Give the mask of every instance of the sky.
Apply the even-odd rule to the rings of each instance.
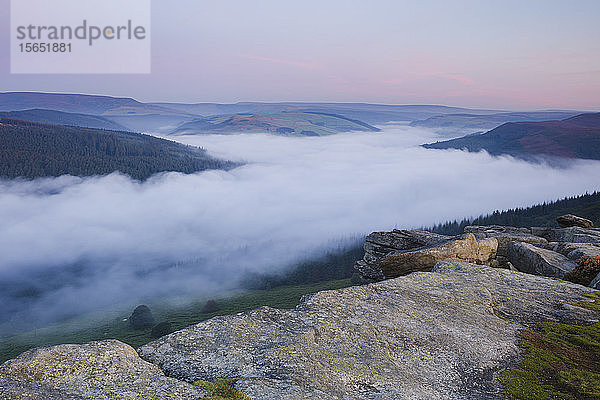
[[[152,0],[152,73],[136,75],[18,75],[9,73],[9,0],[0,0],[0,91],[44,91],[88,93],[132,97],[142,101],[211,102],[264,101],[330,101],[402,104],[442,104],[458,106],[521,110],[542,109],[565,109],[596,110],[600,108],[600,0],[520,0],[427,0],[411,1],[389,0],[309,0],[293,2],[276,0],[230,1],[180,0],[174,1]]]
[[[456,150],[427,150],[418,145],[437,140],[435,133],[415,127],[387,125],[383,131],[345,133],[323,137],[289,137],[264,134],[180,136],[175,139],[203,147],[218,157],[247,163],[230,171],[207,171],[187,175],[173,172],[157,175],[142,183],[118,174],[88,178],[67,177],[0,181],[0,336],[19,325],[109,307],[114,303],[133,306],[162,296],[198,298],[236,287],[245,277],[244,272],[283,272],[291,265],[341,244],[362,242],[362,236],[373,231],[416,228],[513,207],[521,207],[600,189],[600,182],[589,178],[600,176],[600,161],[578,160],[558,168],[516,160],[510,157],[491,157],[486,153],[469,153]],[[23,296],[33,286],[39,294],[28,303]]]

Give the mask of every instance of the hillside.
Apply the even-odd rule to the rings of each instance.
[[[287,102],[273,103],[251,102],[242,102],[230,104],[208,103],[185,104],[177,103],[150,103],[150,104],[193,114],[200,114],[204,116],[214,116],[228,114],[250,113],[255,114],[264,114],[288,112],[313,112],[339,115],[347,118],[360,120],[372,124],[380,124],[392,121],[408,121],[419,120],[438,115],[464,113],[476,115],[492,114],[499,112],[494,110],[472,109],[435,105],[399,105],[356,103],[335,103]]]
[[[363,121],[369,124],[380,124],[392,121],[413,121],[446,114],[463,114],[480,115],[498,113],[498,110],[473,109],[436,105],[400,105],[357,103],[293,102],[276,102],[272,103],[258,102],[216,103],[177,103],[163,102],[145,103],[131,98],[63,93],[23,92],[0,92],[0,111],[13,111],[40,108],[66,112],[110,116],[117,116],[121,119],[128,120],[127,116],[158,115],[188,117],[192,116],[196,118],[244,113],[255,114],[268,114],[288,112],[312,112],[338,115],[350,119]],[[137,119],[132,119],[129,123],[137,126]]]
[[[233,163],[211,158],[204,150],[146,135],[121,131],[114,131],[44,124],[7,119],[0,119],[0,178],[33,178],[68,174],[78,176],[101,175],[119,171],[136,179],[145,179],[156,173],[166,171],[175,171],[191,173],[208,169],[222,169],[234,167]]]
[[[527,159],[537,156],[547,156],[567,158],[600,159],[600,113],[584,114],[558,121],[506,123],[490,131],[480,135],[472,135],[422,146],[429,149],[463,149],[473,152],[484,150],[493,155],[510,155]]]
[[[297,112],[282,112],[284,113],[261,114],[244,114],[224,115],[206,118],[200,118],[183,124],[173,131],[172,134],[181,135],[208,134],[253,133],[260,133],[265,132],[286,135],[321,136],[350,131],[379,131],[379,129],[360,121],[343,117],[339,115],[331,114],[308,112],[301,113]]]
[[[76,126],[88,128],[119,130],[126,130],[123,126],[106,118],[99,116],[86,114],[70,113],[53,110],[43,109],[28,109],[30,110],[0,112],[0,118],[14,119],[19,120],[49,124]]]
[[[446,137],[453,136],[460,136],[488,131],[505,123],[510,122],[528,121],[532,122],[554,120],[560,120],[580,114],[580,112],[572,111],[537,111],[535,112],[508,112],[480,115],[482,114],[450,114],[438,115],[421,120],[413,121],[410,125],[412,126],[433,129],[441,135]]]
[[[180,112],[163,107],[142,103],[131,98],[124,98],[107,96],[80,94],[54,93],[26,92],[6,92],[0,94],[0,111],[16,111],[32,109],[50,109],[64,112],[90,114],[94,115],[109,114],[134,114],[157,113],[180,114]]]

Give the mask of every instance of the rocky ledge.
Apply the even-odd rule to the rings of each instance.
[[[59,399],[126,398],[148,398],[195,399],[204,395],[188,383],[198,379],[241,378],[235,386],[257,400],[299,399],[502,399],[498,378],[501,371],[514,365],[520,359],[519,330],[544,321],[583,324],[597,323],[599,314],[577,306],[592,289],[576,284],[508,270],[445,260],[437,264],[432,272],[420,272],[372,284],[318,293],[307,298],[294,310],[279,310],[266,307],[242,314],[214,318],[161,338],[140,348],[139,357],[127,346],[114,340],[82,345],[66,345],[30,351],[0,366],[0,398]]]
[[[556,219],[563,228],[521,228],[502,226],[466,226],[464,234],[456,236],[446,236],[419,230],[394,230],[390,232],[375,232],[367,236],[364,247],[365,253],[364,258],[356,263],[356,268],[364,278],[377,281],[397,277],[417,271],[431,271],[436,262],[443,260],[465,261],[487,266],[511,268],[533,274],[564,279],[570,279],[573,275],[580,276],[581,264],[587,259],[595,259],[598,266],[596,273],[583,281],[578,278],[576,282],[600,289],[600,230],[593,228],[591,221],[572,215],[566,215]],[[586,267],[587,275],[592,271]]]
[[[219,398],[190,383],[198,380],[236,379],[235,387],[256,400],[353,399],[361,400],[438,399],[505,399],[499,378],[502,371],[516,366],[522,359],[522,331],[531,332],[543,321],[585,326],[599,323],[600,313],[590,306],[584,307],[593,288],[551,277],[573,277],[592,280],[591,273],[596,268],[600,231],[579,226],[561,229],[493,227],[467,227],[465,235],[450,237],[419,231],[374,232],[367,240],[365,257],[357,266],[367,277],[382,279],[397,275],[402,276],[365,285],[321,292],[304,298],[294,310],[282,310],[265,307],[245,313],[214,318],[163,337],[135,350],[115,340],[34,349],[0,366],[0,399],[184,399]]]

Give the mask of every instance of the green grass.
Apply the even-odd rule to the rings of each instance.
[[[139,331],[131,329],[128,322],[122,320],[131,314],[132,310],[112,310],[101,313],[92,314],[67,322],[6,338],[0,339],[0,363],[15,357],[24,351],[34,347],[46,346],[67,343],[82,343],[96,340],[117,339],[134,347],[138,347],[153,340],[150,334],[151,328]],[[250,310],[263,306],[270,306],[275,308],[286,309],[294,308],[299,302],[303,295],[324,290],[335,289],[351,286],[350,278],[305,285],[283,286],[267,290],[257,290],[235,293],[228,296],[219,298],[215,297],[221,308],[218,312],[202,314],[201,310],[207,299],[204,298],[185,306],[170,306],[163,304],[148,304],[151,308],[157,322],[167,321],[171,322],[173,329],[177,330],[219,315],[227,315]]]
[[[210,397],[206,397],[205,400],[225,400],[229,399],[238,400],[251,400],[251,398],[242,392],[237,390],[233,387],[237,379],[219,379],[214,382],[203,381],[201,380],[192,382],[195,385],[201,387],[207,390],[212,394]]]
[[[523,361],[519,364],[518,368],[505,371],[500,379],[505,391],[511,398],[521,400],[584,399],[600,400],[600,323],[593,324],[588,326],[580,326],[548,322],[540,324],[536,330],[524,331],[521,345],[526,351]],[[588,295],[594,302],[582,302],[577,305],[594,310],[600,310],[600,294],[596,292]]]

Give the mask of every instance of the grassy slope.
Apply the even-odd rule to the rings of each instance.
[[[363,122],[346,118],[338,115],[309,112],[286,112],[282,113],[258,114],[246,114],[224,115],[207,118],[199,119],[183,124],[175,130],[172,134],[221,134],[245,132],[250,133],[269,132],[290,135],[321,136],[350,131],[378,131],[378,129]]]
[[[136,347],[140,346],[152,340],[150,333],[151,329],[139,330],[132,330],[127,321],[122,320],[128,317],[132,310],[105,312],[50,327],[6,338],[0,340],[0,362],[13,358],[29,348],[66,343],[82,343],[95,340],[102,340],[112,338],[117,339]],[[250,291],[217,300],[221,308],[218,312],[208,314],[200,312],[207,299],[196,302],[183,307],[171,307],[150,304],[157,322],[169,321],[175,331],[218,315],[227,315],[250,310],[263,306],[270,306],[275,308],[286,309],[294,308],[299,302],[303,295],[325,290],[341,288],[351,286],[350,278],[313,284],[279,287],[268,290],[258,290]]]
[[[589,159],[600,159],[600,113],[585,114],[559,121],[529,122],[513,122],[504,124],[484,134],[454,139],[447,141],[423,145],[430,149],[464,149],[475,152],[484,150],[493,155],[506,154],[525,158],[538,155],[545,155],[557,157]]]
[[[517,368],[506,371],[502,374],[501,379],[505,393],[511,398],[517,400],[592,399],[600,399],[600,322],[587,326],[579,326],[548,322],[540,324],[535,330],[523,330],[523,340],[521,345],[526,351],[524,358]],[[590,295],[595,303],[582,303],[578,305],[600,312],[600,296],[597,292]]]

